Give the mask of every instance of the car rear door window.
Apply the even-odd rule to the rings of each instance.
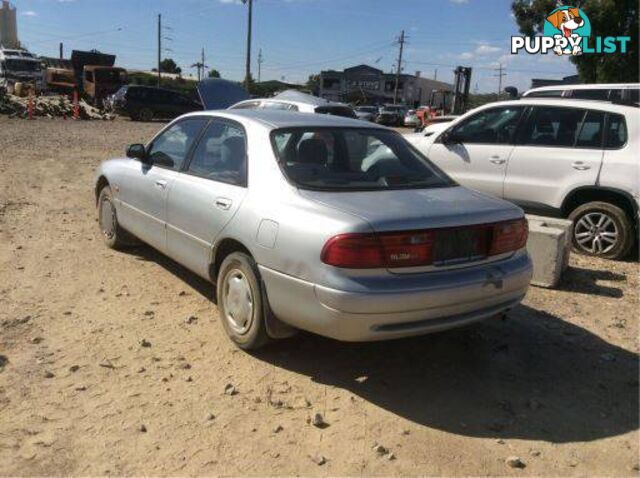
[[[194,152],[186,172],[205,178],[239,186],[247,186],[247,167],[246,136],[243,128],[236,124],[218,120],[214,120],[205,131]]]
[[[604,113],[596,111],[589,111],[585,117],[576,142],[576,148],[602,148],[602,136],[604,128]]]
[[[585,114],[585,110],[573,108],[539,106],[534,107],[525,127],[523,135],[523,144],[538,146],[569,147],[573,147],[576,141],[577,134]]]
[[[609,89],[577,89],[572,92],[572,98],[580,99],[603,100],[607,100],[609,96]]]
[[[456,141],[465,144],[510,144],[518,124],[523,108],[516,105],[516,107],[509,107],[493,108],[483,111],[460,123],[452,130],[451,135],[455,137]]]
[[[622,115],[614,114],[609,114],[608,118],[605,144],[607,149],[618,149],[623,147],[627,141],[627,129],[625,120]]]
[[[180,170],[194,142],[198,137],[202,129],[208,121],[206,118],[190,118],[175,123],[155,138],[149,149],[149,156],[152,164],[163,167],[175,170]]]
[[[550,97],[548,98],[557,97],[562,97],[563,93],[563,90],[547,90],[545,91],[535,91],[530,93],[525,96],[528,97]]]

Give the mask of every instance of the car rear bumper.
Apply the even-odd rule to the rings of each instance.
[[[528,255],[523,252],[501,262],[454,270],[416,274],[417,280],[412,279],[411,287],[399,290],[387,288],[362,292],[353,292],[334,289],[307,282],[262,266],[260,269],[272,310],[283,321],[304,330],[345,341],[369,341],[390,339],[436,332],[465,325],[501,314],[518,305],[526,293],[532,274],[532,266]]]

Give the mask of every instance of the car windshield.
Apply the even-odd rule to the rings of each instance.
[[[277,159],[286,177],[294,184],[305,189],[340,191],[367,190],[380,190],[445,187],[453,185],[453,181],[445,174],[414,149],[397,132],[379,129],[341,128],[288,128],[272,132],[272,140]]]
[[[356,108],[356,111],[360,112],[369,113],[376,113],[378,108],[374,107],[361,106]]]
[[[15,71],[19,71],[36,72],[41,71],[41,67],[39,62],[32,60],[10,59],[6,60],[6,70]]]

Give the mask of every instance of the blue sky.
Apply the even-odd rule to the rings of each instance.
[[[506,68],[505,84],[528,89],[531,77],[558,78],[575,73],[575,69],[566,59],[548,55],[513,55],[509,53],[511,35],[518,34],[510,9],[511,0],[254,0],[253,72],[257,76],[257,54],[261,47],[264,56],[262,79],[284,79],[291,82],[304,82],[310,74],[329,68],[338,69],[364,63],[390,71],[396,61],[398,49],[394,42],[403,28],[409,40],[405,50],[404,72],[411,73],[421,71],[424,76],[433,77],[450,82],[454,65],[473,66],[472,91],[493,92],[498,88],[494,70],[501,62]],[[12,0],[18,9],[19,38],[30,50],[42,55],[57,56],[59,42],[64,41],[67,56],[71,49],[96,49],[118,55],[118,65],[129,68],[150,69],[156,64],[156,25],[158,12],[163,15],[163,23],[170,28],[162,35],[173,39],[164,41],[164,46],[172,50],[163,53],[163,57],[172,57],[189,75],[196,72],[189,67],[198,60],[201,48],[205,48],[207,64],[219,70],[226,79],[241,79],[244,74],[246,23],[246,7],[238,0]]]

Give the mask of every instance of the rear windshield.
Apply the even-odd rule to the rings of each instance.
[[[289,181],[302,188],[309,189],[339,191],[404,189],[446,187],[455,184],[451,179],[412,147],[397,132],[378,129],[338,128],[292,128],[273,131],[272,142],[280,166]]]
[[[354,111],[351,107],[347,106],[340,106],[332,105],[330,106],[319,106],[315,108],[315,113],[320,114],[325,114],[344,117],[353,118],[357,117]]]

